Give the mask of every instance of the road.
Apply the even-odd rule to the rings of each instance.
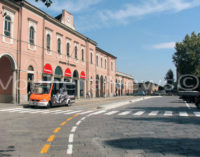
[[[99,109],[93,106],[86,106],[53,108],[48,110],[16,107],[14,108],[0,108],[0,157],[14,156],[15,157],[63,157],[67,156],[78,157],[153,157],[168,156],[172,157],[185,156],[200,157],[200,151],[199,147],[200,143],[200,137],[199,133],[200,127],[200,110],[197,110],[194,105],[186,103],[176,97],[157,97],[132,103],[118,108],[114,108],[109,110]]]

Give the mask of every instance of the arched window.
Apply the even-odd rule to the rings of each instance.
[[[34,45],[34,37],[35,33],[34,35],[35,31],[33,27],[34,26],[31,26],[29,32],[29,40],[30,44]]]
[[[84,63],[84,49],[82,49],[82,60]]]
[[[66,46],[67,55],[69,58],[70,54],[70,43],[68,42]]]
[[[93,54],[91,52],[90,55],[91,59],[90,57],[91,64],[93,64]]]
[[[113,62],[111,62],[111,69],[113,72]]]
[[[47,51],[48,50],[50,50],[50,46],[51,38],[50,34],[47,34],[46,41],[47,39],[46,44]]]
[[[59,37],[57,40],[57,53],[60,54],[61,54],[61,39]]]
[[[105,58],[105,70],[107,67],[107,62]]]
[[[78,56],[77,52],[78,54],[78,49],[76,45],[75,48],[75,55],[74,53],[75,57],[74,55],[75,59],[78,59]]]
[[[98,66],[98,56],[96,56],[96,66]]]
[[[4,29],[4,35],[8,37],[12,36],[11,35],[11,20],[10,16],[7,15],[5,18]]]
[[[101,69],[103,66],[103,59],[101,57]]]

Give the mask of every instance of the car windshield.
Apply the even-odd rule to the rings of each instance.
[[[35,84],[33,89],[32,92],[32,93],[37,94],[48,94],[50,92],[51,84]]]

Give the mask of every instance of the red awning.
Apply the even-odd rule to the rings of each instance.
[[[82,79],[85,79],[86,77],[85,72],[82,71],[80,75],[81,80]]]
[[[50,64],[47,64],[44,66],[43,73],[49,74],[53,74],[53,72],[52,68]]]
[[[67,77],[71,77],[72,76],[71,71],[69,68],[65,70],[65,76]]]

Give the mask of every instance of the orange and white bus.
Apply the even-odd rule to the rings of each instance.
[[[38,106],[45,107],[49,108],[53,106],[61,106],[65,105],[68,106],[72,103],[75,102],[75,85],[74,83],[66,82],[48,81],[42,81],[38,83],[34,83],[31,94],[30,93],[29,104],[31,106]]]

